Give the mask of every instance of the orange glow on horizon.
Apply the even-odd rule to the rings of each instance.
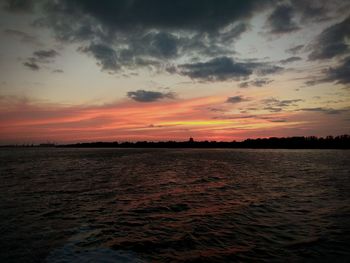
[[[243,114],[236,114],[230,113],[237,107],[233,105],[225,105],[227,112],[215,112],[208,110],[225,101],[225,97],[203,97],[193,99],[170,101],[164,101],[152,103],[139,103],[131,101],[123,101],[112,104],[85,106],[70,106],[30,104],[26,103],[25,107],[19,105],[15,108],[9,109],[1,114],[0,135],[3,141],[15,142],[17,138],[21,138],[23,143],[46,141],[54,141],[59,143],[70,142],[104,140],[108,141],[123,140],[135,141],[140,140],[185,140],[189,137],[205,140],[240,140],[248,136],[253,137],[259,137],[267,131],[273,135],[278,131],[283,134],[282,130],[292,131],[296,128],[306,127],[316,122],[312,119],[303,117],[302,113],[288,112],[269,114],[262,112],[257,112],[251,116]],[[269,120],[272,118],[278,120],[274,122]],[[287,122],[282,120],[287,118],[291,119]]]

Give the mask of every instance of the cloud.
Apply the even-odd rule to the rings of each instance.
[[[32,70],[38,71],[41,67],[39,65],[41,64],[45,64],[52,63],[54,58],[60,54],[56,51],[52,49],[48,50],[40,50],[33,52],[33,56],[26,59],[28,60],[22,64]]]
[[[52,49],[48,50],[43,50],[35,51],[33,54],[36,59],[41,60],[45,60],[51,58],[53,58],[59,55],[60,54],[56,51]]]
[[[131,91],[127,93],[127,97],[128,97],[138,102],[152,102],[163,99],[173,99],[175,98],[175,94],[171,92],[167,93],[158,92],[154,91],[138,90],[136,91]]]
[[[257,116],[255,115],[244,115],[238,114],[236,115],[227,115],[215,116],[211,118],[214,119],[229,119],[227,120],[236,119],[234,120],[243,119],[250,119],[257,118]]]
[[[329,11],[332,10],[341,4],[342,0],[339,1],[337,0],[334,1],[334,7],[332,7],[332,3],[328,3],[332,1],[322,0],[315,1],[311,0],[292,0],[291,3],[296,10],[301,19],[304,23],[306,22],[315,21],[317,22],[329,19]]]
[[[110,70],[115,71],[113,70],[118,70],[121,66],[118,62],[118,58],[117,54],[115,50],[109,46],[104,44],[91,44],[91,45],[87,47],[83,47],[79,48],[79,51],[90,54],[91,55],[96,58],[99,62],[98,62],[102,67],[103,70]]]
[[[340,109],[326,108],[320,107],[317,107],[313,108],[302,108],[297,110],[302,111],[319,112],[321,112],[332,115],[345,113],[349,112],[349,109],[347,108]]]
[[[246,88],[250,86],[261,87],[262,87],[269,84],[270,83],[274,81],[272,80],[270,80],[266,78],[261,78],[263,79],[257,79],[250,81],[243,82],[239,84],[239,87],[242,88]]]
[[[287,122],[287,120],[283,119],[272,119],[268,121],[273,122],[282,123]]]
[[[301,99],[295,99],[285,100],[281,100],[274,98],[268,98],[270,99],[266,99],[262,100],[263,103],[269,105],[277,106],[280,107],[297,106],[296,103],[299,102],[304,101]]]
[[[346,40],[350,38],[350,16],[349,16],[341,22],[333,25],[329,27],[323,31],[321,33],[313,42],[308,48],[313,51],[308,55],[309,60],[315,60],[330,59],[335,57],[344,55],[349,54],[350,50],[348,40]]]
[[[271,65],[268,63],[255,63],[251,65],[256,69],[256,71],[257,75],[266,76],[264,75],[274,74],[282,71],[283,69],[283,67],[272,65]]]
[[[287,1],[276,1],[275,4],[279,4],[272,13],[271,13],[266,22],[267,25],[270,29],[270,33],[275,34],[281,34],[290,33],[301,29],[302,27],[311,22],[323,22],[332,19],[336,18],[339,14],[339,9],[348,10],[350,6],[346,1],[340,0],[329,1],[325,0],[320,0],[316,1],[312,0],[291,0]],[[295,51],[299,51],[298,49]]]
[[[280,60],[279,62],[283,64],[286,64],[302,60],[302,59],[301,57],[293,56],[294,57],[290,57],[286,59]]]
[[[341,61],[340,65],[339,65],[335,67],[330,67],[330,68],[326,70],[326,77],[322,80],[325,81],[331,81],[329,82],[335,81],[336,83],[343,84],[349,84],[350,82],[350,56],[347,57]]]
[[[178,50],[178,39],[175,35],[168,33],[164,32],[161,32],[157,33],[150,33],[145,36],[142,40],[140,44],[139,48],[141,48],[141,46],[145,47],[142,53],[150,55],[153,57],[162,58],[169,58],[177,56]]]
[[[341,62],[336,66],[327,68],[322,71],[323,76],[319,77],[319,76],[314,77],[310,76],[312,79],[305,82],[306,86],[313,86],[321,83],[328,82],[334,82],[338,84],[342,84],[345,85],[350,83],[350,56],[349,56],[339,61]]]
[[[19,39],[21,42],[26,43],[30,43],[35,45],[40,46],[42,45],[38,39],[36,37],[24,32],[17,30],[9,29],[5,29],[3,32],[5,35],[13,37]]]
[[[339,0],[330,1],[324,0],[315,1],[313,0],[291,0],[287,1],[276,1],[277,6],[269,16],[266,22],[266,26],[270,29],[270,33],[275,34],[284,34],[293,32],[299,30],[306,24],[312,22],[320,22],[324,21],[329,20],[335,16],[336,10],[340,10],[340,8],[348,9],[349,5],[345,3],[347,1]],[[299,51],[298,49],[295,51]]]
[[[290,100],[282,100],[277,102],[277,106],[283,107],[296,106],[298,105],[295,103],[300,102],[304,101],[301,99],[292,99]]]
[[[79,14],[91,17],[109,30],[118,31],[128,31],[138,29],[171,29],[210,31],[214,31],[240,19],[249,18],[256,9],[260,9],[267,5],[257,0],[238,1],[222,0],[219,2],[212,0],[207,0],[203,2],[202,0],[179,0],[175,2],[171,2],[160,0],[152,0],[145,2],[142,0],[132,0],[106,1],[100,2],[80,0],[71,1],[65,0],[49,2],[50,10],[57,12],[66,16],[74,16]]]
[[[299,45],[295,46],[286,50],[286,52],[291,54],[294,55],[295,55],[301,52],[304,47],[304,45]]]
[[[243,82],[242,81],[239,85],[240,88],[248,88],[249,86],[249,82],[247,81]]]
[[[96,59],[103,70],[107,70],[110,72],[117,72],[123,69],[123,67],[131,68],[140,67],[148,67],[150,66],[160,68],[162,63],[166,63],[167,60],[177,57],[179,47],[184,40],[177,37],[173,34],[161,32],[155,33],[156,32],[151,32],[144,35],[132,36],[130,38],[130,43],[125,43],[120,46],[109,43],[107,44],[103,42],[92,43],[88,46],[84,46],[77,49],[81,52],[91,55]]]
[[[242,96],[231,96],[233,97],[228,97],[226,101],[227,103],[231,103],[234,104],[242,102],[249,101],[249,99]]]
[[[270,32],[274,34],[280,34],[289,33],[300,29],[296,24],[294,20],[295,10],[292,6],[288,5],[279,5],[281,6],[277,6],[275,10],[271,13],[267,20],[267,24],[270,29]]]
[[[3,6],[4,9],[10,12],[19,13],[32,11],[34,6],[35,1],[33,0],[5,0]]]
[[[40,67],[36,62],[32,61],[29,60],[29,61],[24,62],[23,65],[31,70],[36,71],[37,71],[41,68]]]
[[[296,17],[300,16],[304,19],[325,16],[328,11],[325,0],[319,4],[309,0],[289,0],[290,5],[280,3],[285,1],[273,0],[262,1],[256,0],[237,1],[225,0],[218,1],[214,0],[180,0],[174,1],[150,0],[146,3],[142,0],[95,1],[77,0],[72,1],[66,0],[49,1],[45,0],[29,1],[18,0],[14,1],[6,0],[6,6],[14,5],[6,11],[25,10],[35,10],[37,17],[34,26],[49,28],[58,41],[65,43],[74,43],[80,47],[79,51],[94,58],[103,71],[122,73],[128,70],[133,70],[143,67],[159,72],[165,70],[179,73],[196,79],[218,81],[244,79],[254,73],[261,76],[280,72],[284,68],[268,63],[254,64],[250,62],[230,61],[226,59],[237,55],[234,45],[241,35],[250,30],[250,19],[257,13],[268,11],[272,12],[268,18],[267,24],[272,33],[280,34],[294,31],[299,28],[295,21]],[[227,72],[221,66],[226,63],[228,67]]]
[[[238,38],[245,32],[249,29],[249,26],[245,23],[239,23],[239,24],[233,27],[229,30],[226,32],[220,34],[219,36],[222,43],[232,44],[233,41]]]
[[[298,106],[298,102],[302,102],[304,100],[300,99],[294,99],[284,100],[280,100],[276,98],[272,97],[273,98],[264,99],[261,101],[264,106],[263,110],[267,110],[271,112],[279,112],[286,108],[293,106],[294,107]]]
[[[268,106],[269,107],[264,107],[264,110],[267,110],[271,112],[278,112],[282,111],[282,108],[278,107],[274,107]]]
[[[220,57],[204,62],[194,63],[190,64],[186,64],[180,65],[181,70],[180,73],[195,79],[202,79],[210,81],[224,80],[245,78],[252,74],[252,70],[248,64],[235,62],[233,59],[226,57]]]
[[[258,75],[265,75],[280,72],[283,68],[278,66],[270,65],[269,63],[255,62],[248,61],[238,62],[233,59],[229,57],[219,57],[203,62],[183,64],[179,65],[180,71],[179,69],[178,73],[183,75],[188,76],[193,79],[199,79],[209,81],[215,81],[238,80],[245,79],[249,77],[254,72]]]
[[[169,65],[179,61],[183,64],[188,63],[193,59],[197,57],[208,59],[235,54],[233,44],[245,31],[249,30],[249,20],[255,12],[269,8],[269,3],[276,0],[261,1],[257,0],[237,1],[223,0],[219,3],[214,0],[207,0],[203,1],[197,0],[181,0],[175,1],[151,0],[146,3],[142,0],[132,0],[106,1],[100,2],[77,0],[73,1],[63,0],[45,2],[41,10],[43,15],[35,21],[34,25],[51,29],[58,40],[64,42],[75,42],[81,45],[81,50],[95,58],[103,70],[118,72],[125,69],[134,69],[138,67],[155,67],[159,70],[164,70]],[[111,59],[103,54],[113,55]]]
[[[209,107],[207,109],[212,112],[225,112],[226,110],[221,108]]]

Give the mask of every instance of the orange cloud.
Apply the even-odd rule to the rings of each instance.
[[[9,102],[5,99],[0,100],[0,143],[26,143],[48,141],[60,143],[69,142],[102,140],[106,141],[127,140],[135,141],[140,140],[184,140],[191,136],[199,140],[240,140],[249,137],[307,135],[306,133],[324,130],[323,125],[326,117],[320,113],[308,112],[288,112],[250,115],[244,114],[231,114],[230,109],[218,116],[218,113],[209,109],[224,104],[226,97],[204,97],[193,99],[155,102],[151,103],[140,103],[127,100],[101,105],[84,105],[72,106],[33,102],[26,100],[18,100]],[[317,117],[320,121],[316,121],[312,115]],[[316,133],[312,135],[320,135]]]

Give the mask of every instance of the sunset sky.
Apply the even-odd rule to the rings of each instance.
[[[191,136],[196,140],[242,140],[248,138],[279,136],[320,136],[345,134],[350,132],[350,1],[274,0],[117,0],[113,1],[71,0],[0,0],[0,144],[53,142],[58,143],[91,141],[186,140]]]

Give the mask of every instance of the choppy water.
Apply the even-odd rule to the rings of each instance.
[[[192,262],[271,261],[350,262],[350,151],[326,150],[301,150],[153,149],[0,149],[0,262]]]

